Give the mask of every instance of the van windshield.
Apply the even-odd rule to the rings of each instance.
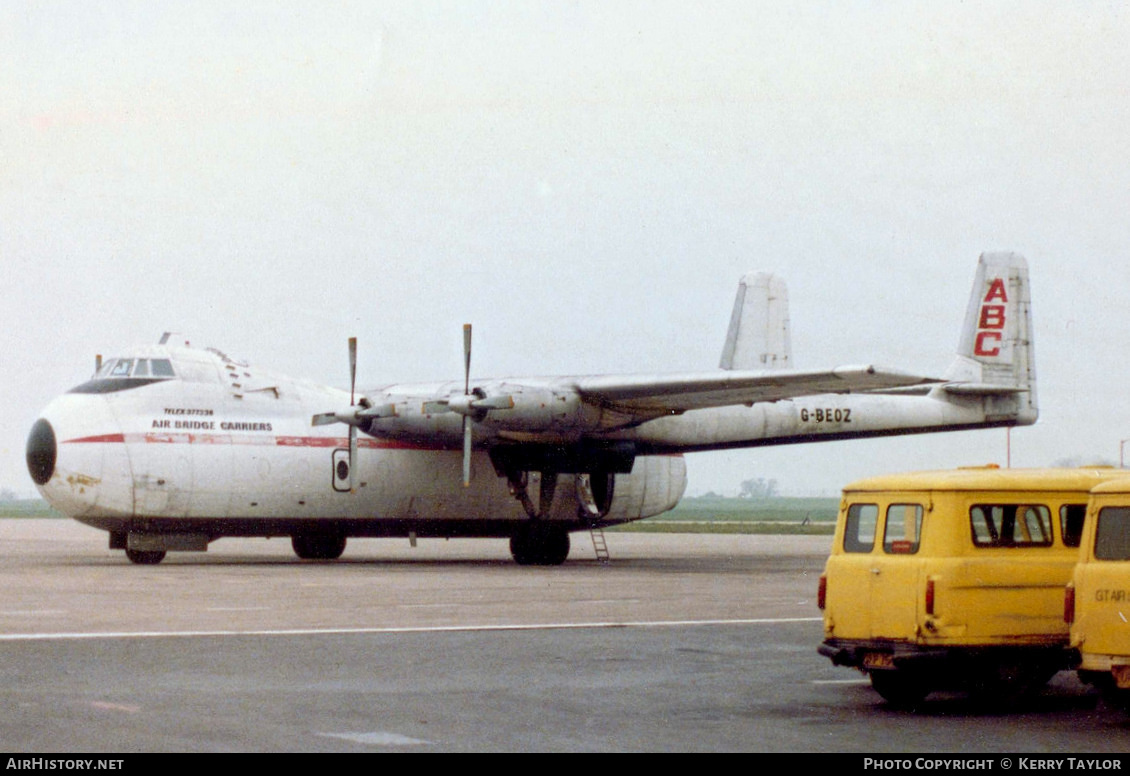
[[[1097,559],[1104,560],[1130,560],[1130,507],[1107,507],[1100,511],[1096,528],[1094,554]]]

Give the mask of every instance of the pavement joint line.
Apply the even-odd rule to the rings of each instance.
[[[382,627],[284,629],[239,631],[235,630],[103,632],[0,634],[0,642],[58,640],[120,639],[125,638],[178,638],[244,636],[274,636],[392,634],[505,631],[620,628],[648,628],[737,625],[756,625],[823,622],[819,617],[775,618],[618,622],[466,625]]]

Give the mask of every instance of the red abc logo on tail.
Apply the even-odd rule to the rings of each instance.
[[[1003,278],[993,278],[988,291],[982,301],[974,347],[974,356],[991,357],[1000,355],[1002,338],[1006,320],[1007,292]]]

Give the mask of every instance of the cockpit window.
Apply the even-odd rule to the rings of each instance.
[[[144,359],[121,358],[106,360],[90,381],[72,389],[72,393],[110,393],[139,387],[162,381],[176,376],[170,359]]]
[[[133,359],[118,359],[109,372],[109,377],[129,377],[133,364]]]
[[[95,376],[99,378],[150,377],[174,377],[175,373],[169,359],[114,359],[106,362]]]

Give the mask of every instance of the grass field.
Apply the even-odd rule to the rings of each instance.
[[[61,514],[53,509],[43,500],[34,499],[31,500],[0,501],[0,517],[9,518],[36,517],[34,518],[54,517],[63,518]]]
[[[780,497],[757,499],[744,499],[707,496],[683,499],[674,510],[646,520],[609,529],[613,531],[678,532],[709,533],[754,533],[831,535],[834,531],[839,502],[839,498],[790,498]]]
[[[716,533],[833,534],[838,506],[838,498],[782,498],[748,499],[713,497],[685,498],[673,511],[650,519],[609,529],[613,531],[636,531],[682,533]],[[0,518],[63,517],[41,500],[18,500],[14,501],[0,501]]]

